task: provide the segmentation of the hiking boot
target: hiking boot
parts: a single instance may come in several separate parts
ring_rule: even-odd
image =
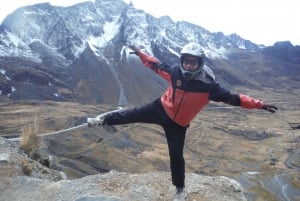
[[[176,191],[175,196],[173,201],[184,201],[185,200],[185,196],[184,187],[178,188],[180,187],[176,187]]]

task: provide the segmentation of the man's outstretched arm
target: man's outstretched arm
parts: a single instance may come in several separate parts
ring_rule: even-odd
[[[210,95],[210,100],[216,101],[219,102],[223,102],[230,105],[237,106],[248,109],[261,109],[274,113],[279,109],[275,106],[270,104],[265,103],[261,100],[258,100],[251,97],[247,95],[241,94],[232,94],[226,89],[222,87],[217,83],[215,83],[214,87],[212,91],[213,91]]]

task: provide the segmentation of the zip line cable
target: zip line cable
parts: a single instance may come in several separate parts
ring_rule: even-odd
[[[53,135],[65,132],[72,130],[78,129],[79,128],[88,126],[88,124],[87,123],[83,123],[83,124],[69,128],[63,130],[47,133],[46,133],[38,135],[38,137],[49,136],[49,135]],[[9,138],[6,140],[13,141],[20,141],[21,137],[17,137],[19,138]]]
[[[73,130],[83,127],[88,127],[88,123],[83,123],[83,124],[72,127],[66,129],[53,132],[46,133],[38,135],[38,137],[40,137],[52,135],[58,134]],[[118,107],[118,109],[106,112],[99,115],[94,118],[89,118],[88,119],[89,122],[89,119],[92,119],[94,121],[100,121],[101,117],[102,117],[110,113],[120,111],[124,108],[122,107]],[[16,137],[18,138],[8,138],[9,141],[20,141],[21,137]]]

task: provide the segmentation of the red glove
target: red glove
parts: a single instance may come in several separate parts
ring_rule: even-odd
[[[128,46],[133,50],[135,51],[130,53],[130,54],[134,54],[138,55],[140,59],[144,65],[151,68],[152,67],[155,65],[159,64],[159,60],[154,57],[151,56],[146,54],[143,52],[138,48],[134,46]]]

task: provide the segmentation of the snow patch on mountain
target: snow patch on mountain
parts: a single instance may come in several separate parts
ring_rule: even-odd
[[[180,54],[171,48],[167,46],[166,48],[173,54],[177,56],[178,57],[180,57]]]
[[[91,48],[96,54],[97,56],[101,56],[97,53],[99,48],[102,48],[106,46],[108,42],[112,40],[118,33],[120,28],[120,24],[118,23],[119,17],[116,17],[113,21],[109,22],[105,22],[105,23],[103,26],[104,33],[99,37],[89,36],[88,40],[87,40]]]
[[[214,44],[209,43],[207,48],[204,48],[204,51],[207,57],[215,59],[213,58],[222,58],[226,59],[228,58],[227,55],[228,54],[231,52],[227,50],[227,49],[222,46],[218,48],[215,47]]]

